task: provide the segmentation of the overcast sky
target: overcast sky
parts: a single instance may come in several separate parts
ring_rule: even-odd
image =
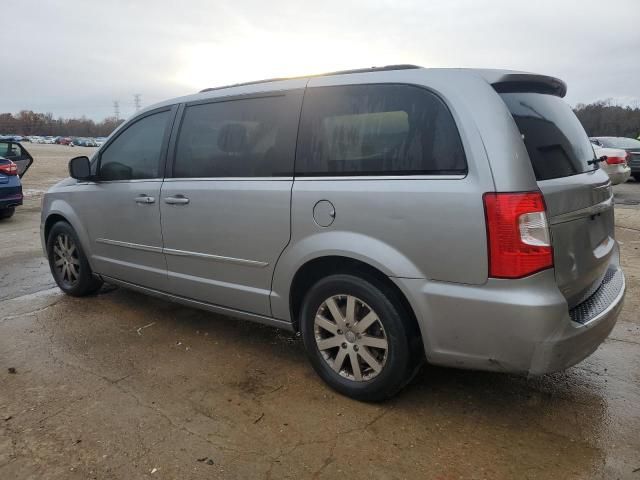
[[[519,69],[558,76],[568,83],[567,99],[572,105],[612,97],[623,103],[640,103],[640,0],[318,0],[313,2],[266,0],[2,0],[4,20],[0,29],[0,112],[30,109],[65,117],[85,115],[98,120],[113,115],[113,100],[120,101],[121,116],[126,117],[134,112],[133,95],[140,92],[143,106],[207,87],[265,78],[398,63],[411,63],[431,67],[471,67]]]

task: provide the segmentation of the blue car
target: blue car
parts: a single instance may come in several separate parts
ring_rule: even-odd
[[[14,214],[16,206],[22,205],[23,201],[22,187],[20,178],[22,178],[33,162],[32,156],[17,142],[6,140],[0,140],[0,219],[5,219],[10,217]]]

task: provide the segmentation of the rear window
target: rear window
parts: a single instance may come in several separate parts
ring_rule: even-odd
[[[580,122],[567,104],[560,98],[552,95],[536,93],[504,93],[500,95],[509,109],[522,135],[537,180],[545,180],[570,176],[594,170],[597,166],[588,162],[594,159],[595,155],[590,141]]]
[[[355,85],[309,88],[305,95],[296,160],[296,176],[331,175],[371,175],[464,174],[467,170],[463,146],[453,118],[445,104],[434,94],[424,89],[406,85]]]

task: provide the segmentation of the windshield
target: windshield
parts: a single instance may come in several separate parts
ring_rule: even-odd
[[[605,147],[613,148],[630,149],[640,149],[640,141],[631,138],[619,137],[612,138],[597,138]]]
[[[521,133],[537,180],[545,180],[570,176],[594,170],[598,167],[589,161],[595,158],[591,142],[578,119],[567,104],[559,97],[547,94],[518,92],[501,94]]]

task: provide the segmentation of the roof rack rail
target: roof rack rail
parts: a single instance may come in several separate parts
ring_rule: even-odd
[[[239,83],[224,86],[205,88],[198,93],[201,93],[235,87],[280,81],[287,80],[304,78],[308,78],[328,76],[382,71],[413,69],[418,69],[423,67],[410,64],[399,64],[395,65],[390,65],[379,67],[375,67],[356,69],[338,71],[294,77],[280,77],[247,82]]]

